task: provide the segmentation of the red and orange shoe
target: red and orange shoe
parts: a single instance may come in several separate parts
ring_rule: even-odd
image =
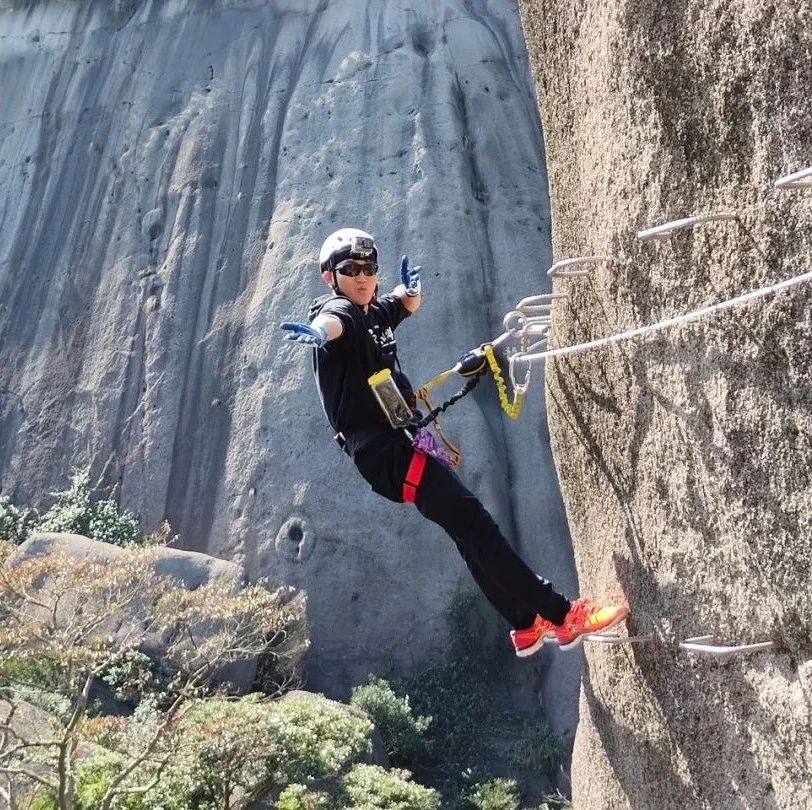
[[[532,625],[526,629],[512,630],[510,634],[517,657],[528,657],[539,651],[545,642],[556,642],[556,626],[550,622],[537,615]]]
[[[585,634],[596,633],[606,630],[616,625],[628,615],[628,607],[608,605],[604,606],[590,599],[579,599],[573,601],[562,625],[554,628],[560,648],[566,650],[581,643]]]

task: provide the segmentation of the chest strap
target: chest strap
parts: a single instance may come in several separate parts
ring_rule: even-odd
[[[403,501],[409,503],[415,503],[418,491],[424,472],[427,461],[427,454],[415,449],[403,484]]]

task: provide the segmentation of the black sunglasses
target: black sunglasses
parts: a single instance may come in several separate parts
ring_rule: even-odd
[[[335,271],[345,276],[352,277],[356,277],[362,273],[367,276],[371,277],[376,275],[378,271],[378,265],[374,262],[349,259],[339,263],[334,267]]]

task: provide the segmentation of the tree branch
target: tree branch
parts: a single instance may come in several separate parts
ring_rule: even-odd
[[[12,775],[21,775],[31,779],[54,791],[58,791],[58,785],[44,777],[37,774],[23,767],[16,767],[0,766],[0,773]]]

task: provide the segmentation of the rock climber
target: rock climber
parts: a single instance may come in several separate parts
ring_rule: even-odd
[[[414,392],[398,361],[394,329],[421,306],[421,267],[410,267],[407,256],[402,257],[400,273],[402,283],[390,293],[378,295],[378,251],[372,235],[356,228],[343,228],[330,235],[321,246],[319,261],[321,276],[331,292],[313,301],[308,322],[282,322],[286,339],[313,348],[313,369],[322,406],[341,446],[375,492],[394,502],[412,502],[424,517],[438,524],[452,538],[479,588],[498,612],[510,623],[513,647],[519,658],[535,654],[545,642],[557,643],[564,650],[579,644],[585,634],[606,630],[621,621],[628,613],[627,607],[601,604],[589,599],[568,600],[547,581],[535,574],[512,549],[490,514],[447,465],[434,454],[416,448],[408,427],[393,427],[367,380],[381,370],[397,387],[395,394],[415,409]]]

